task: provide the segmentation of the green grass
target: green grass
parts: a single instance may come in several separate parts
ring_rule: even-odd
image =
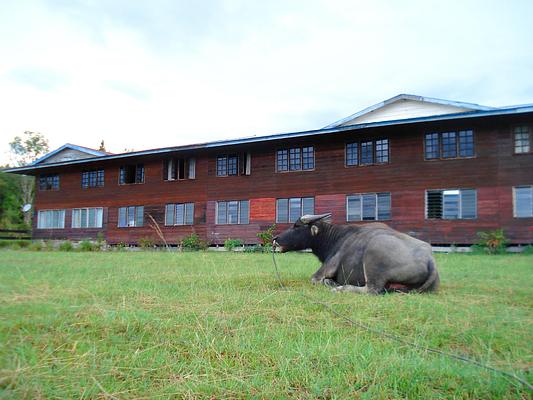
[[[349,317],[425,345],[467,356],[513,373],[531,382],[532,349],[533,255],[482,256],[453,254],[436,256],[443,284],[439,295],[393,294],[372,297],[347,293],[335,294],[323,287],[312,286],[308,280],[319,264],[311,254],[286,254],[276,256],[288,291],[279,290],[270,254],[125,252],[107,253],[72,253],[16,251],[0,251],[0,398],[298,398],[338,399],[443,398],[528,398],[531,392],[502,376],[447,358],[425,353],[354,327],[297,294],[302,291],[330,304]]]

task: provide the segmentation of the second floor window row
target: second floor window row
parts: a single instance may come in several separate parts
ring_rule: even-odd
[[[104,170],[94,170],[82,172],[82,178],[81,182],[82,184],[82,188],[103,187],[104,185]]]
[[[39,176],[39,190],[43,191],[46,190],[58,190],[59,188],[59,175],[57,174],[43,174]]]
[[[474,138],[472,130],[456,131],[437,133],[430,133],[425,135],[424,145],[425,149],[425,160],[438,159],[472,157],[475,155],[474,146]]]
[[[315,161],[314,146],[308,146],[306,147],[301,147],[279,150],[276,153],[276,171],[279,172],[313,170],[315,167]]]
[[[346,144],[345,155],[346,165],[349,166],[379,164],[389,163],[389,143],[388,139],[379,139],[381,140],[357,142]]]
[[[531,132],[528,126],[518,126],[520,127],[515,127],[514,132],[514,152],[518,154],[523,153],[527,153],[531,152]]]
[[[218,155],[216,159],[216,176],[226,176],[249,175],[251,174],[251,153],[247,152],[236,154],[226,154]]]

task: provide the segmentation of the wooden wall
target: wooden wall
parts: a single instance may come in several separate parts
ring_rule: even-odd
[[[342,133],[272,142],[259,143],[182,155],[196,157],[196,179],[166,182],[162,180],[163,157],[153,156],[131,161],[145,163],[145,184],[118,185],[118,172],[121,161],[104,161],[101,165],[105,170],[105,186],[101,188],[81,189],[81,167],[70,167],[57,171],[61,174],[59,191],[37,192],[35,209],[68,208],[65,226],[70,226],[70,209],[80,207],[105,207],[103,231],[108,242],[135,242],[144,237],[157,238],[146,215],[144,228],[117,228],[118,206],[145,205],[145,214],[150,213],[161,227],[168,242],[176,243],[193,231],[205,239],[220,244],[228,237],[244,239],[248,244],[257,242],[256,233],[275,222],[275,198],[315,196],[315,212],[332,212],[334,223],[345,223],[345,198],[347,194],[377,192],[391,192],[392,218],[388,223],[395,228],[436,244],[463,244],[476,242],[478,231],[502,228],[514,243],[533,243],[533,218],[513,218],[512,186],[533,184],[533,154],[513,155],[512,128],[518,124],[527,124],[533,127],[533,115],[459,120],[350,131]],[[451,189],[456,188],[477,188],[477,204],[478,218],[474,220],[425,220],[425,191],[429,189]],[[424,133],[474,128],[476,157],[464,159],[425,161],[423,149]],[[350,141],[388,138],[390,145],[390,163],[385,165],[344,167],[344,145]],[[275,173],[275,150],[304,145],[315,145],[315,170],[310,171]],[[250,200],[250,225],[215,225],[215,208],[217,200]],[[216,154],[249,151],[253,154],[251,176],[216,177]],[[164,207],[166,203],[195,202],[195,225],[180,227],[164,227]],[[73,238],[94,237],[99,230],[67,229],[61,230],[34,230],[35,238]],[[278,229],[284,229],[288,224],[281,224]]]

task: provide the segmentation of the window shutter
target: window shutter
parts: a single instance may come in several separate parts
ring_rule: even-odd
[[[361,221],[362,217],[361,206],[361,197],[360,195],[356,195],[354,196],[348,196],[347,199],[347,221]]]
[[[118,227],[125,227],[127,226],[126,213],[126,209],[125,207],[121,207],[118,211]]]
[[[239,218],[239,223],[242,224],[248,224],[249,222],[249,201],[246,200],[238,202],[240,203]]]
[[[426,213],[427,213],[426,217],[429,219],[442,219],[442,211],[443,195],[441,190],[433,190],[431,191],[427,191],[426,196]]]
[[[251,175],[251,153],[247,151],[246,156],[245,174],[246,175]]]
[[[533,217],[533,186],[529,186],[527,187],[515,187],[514,190],[515,194],[514,199],[514,217],[520,218],[525,217]]]
[[[461,218],[468,219],[475,219],[477,216],[477,201],[476,190],[472,189],[461,190]]]
[[[378,209],[377,213],[378,217],[377,219],[380,220],[387,220],[391,218],[391,197],[390,193],[378,193],[377,196],[377,205]]]
[[[195,179],[195,176],[196,162],[195,158],[189,158],[188,161],[188,179]]]
[[[186,203],[185,206],[185,213],[186,215],[185,220],[185,224],[189,225],[193,225],[194,221],[194,203]]]

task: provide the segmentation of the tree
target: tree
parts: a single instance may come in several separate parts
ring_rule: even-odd
[[[2,172],[0,172],[0,227],[10,229],[18,229],[23,228],[23,223],[24,219],[21,207],[22,206],[22,202],[20,186],[20,180],[24,178],[23,176],[19,176]]]
[[[38,132],[25,131],[22,137],[20,136],[16,136],[13,141],[9,143],[13,157],[18,165],[21,166],[27,165],[36,160],[40,156],[48,152],[49,150],[48,140],[44,136],[44,135]]]
[[[48,142],[44,135],[38,132],[25,131],[22,136],[16,136],[10,144],[11,152],[16,164],[20,166],[28,165],[35,160],[49,151]],[[19,208],[26,204],[31,204],[33,202],[35,182],[33,177],[23,175],[18,181],[19,194],[18,198],[20,199]],[[24,213],[24,222],[29,225],[31,224],[31,214],[29,211]]]

